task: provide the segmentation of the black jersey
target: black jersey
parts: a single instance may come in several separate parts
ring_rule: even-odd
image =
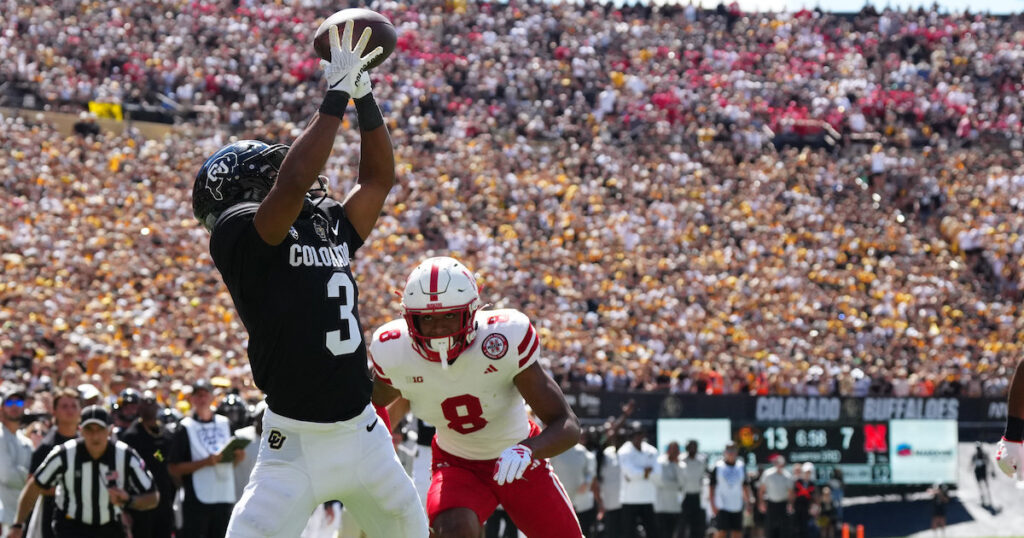
[[[156,434],[152,433],[138,420],[121,433],[120,440],[135,449],[146,464],[146,468],[152,475],[160,495],[159,509],[166,508],[171,509],[177,488],[169,472],[167,459],[172,447],[172,433],[158,423]]]
[[[367,355],[358,313],[358,292],[349,265],[350,259],[362,244],[362,240],[336,201],[325,198],[316,210],[304,209],[282,242],[275,246],[266,245],[252,224],[259,204],[247,203],[236,205],[223,213],[212,230],[210,248],[213,259],[222,276],[249,335],[248,353],[255,384],[265,393],[268,406],[273,412],[292,419],[315,422],[333,422],[356,417],[369,402],[372,387],[367,368]]]

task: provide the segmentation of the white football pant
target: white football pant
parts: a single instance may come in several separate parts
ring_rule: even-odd
[[[368,405],[359,416],[344,422],[322,424],[294,420],[278,415],[267,409],[263,421],[263,431],[256,463],[249,481],[233,511],[227,534],[228,538],[294,538],[299,536],[317,505],[332,500],[340,500],[369,538],[428,538],[428,524],[423,505],[412,483],[399,462],[386,427],[376,414],[372,405]]]

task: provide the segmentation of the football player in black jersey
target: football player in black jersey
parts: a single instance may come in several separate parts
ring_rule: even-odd
[[[192,204],[197,218],[211,233],[210,251],[249,335],[248,353],[255,383],[265,393],[267,405],[259,457],[248,484],[231,517],[227,536],[298,537],[317,504],[340,499],[369,537],[427,537],[427,521],[415,489],[397,459],[387,426],[381,425],[370,401],[372,384],[368,375],[366,350],[358,314],[358,294],[349,261],[373,229],[395,179],[393,148],[364,67],[380,52],[379,48],[363,55],[370,32],[368,28],[353,48],[351,21],[340,38],[336,26],[330,29],[332,60],[323,64],[328,90],[319,110],[290,147],[250,140],[231,143],[208,158],[195,179]],[[361,138],[357,183],[341,204],[327,197],[319,175],[330,154],[350,98],[354,98]]]

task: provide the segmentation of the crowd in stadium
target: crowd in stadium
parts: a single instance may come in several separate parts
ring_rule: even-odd
[[[1024,247],[1024,167],[1021,163],[1022,34],[1017,19],[936,12],[760,15],[679,7],[419,2],[374,5],[393,20],[400,34],[398,50],[372,77],[395,143],[399,182],[372,237],[355,260],[365,332],[400,313],[394,291],[419,260],[432,253],[458,256],[480,276],[486,301],[528,312],[542,334],[545,364],[564,388],[661,390],[721,394],[957,395],[1002,397],[1020,348],[1018,308]],[[206,377],[258,400],[248,375],[242,327],[207,253],[207,235],[191,215],[191,183],[202,160],[232,135],[288,143],[319,101],[322,90],[310,35],[331,7],[312,1],[284,4],[104,1],[7,2],[0,13],[0,66],[19,99],[2,105],[78,112],[90,101],[161,105],[185,118],[165,139],[146,139],[132,131],[64,137],[29,110],[4,114],[0,131],[0,252],[0,347],[6,376],[35,390],[88,384],[109,395],[126,386],[154,389],[165,403],[178,401],[191,378]],[[357,131],[346,128],[325,171],[336,195],[347,191],[356,173]]]

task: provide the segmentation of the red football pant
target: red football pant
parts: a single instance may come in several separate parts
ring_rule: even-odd
[[[482,526],[500,503],[521,532],[531,538],[583,538],[580,526],[569,498],[547,460],[536,460],[520,479],[500,486],[493,479],[496,459],[486,460],[467,460],[448,453],[438,447],[435,439],[432,444],[432,480],[427,496],[427,515],[432,526],[437,515],[452,508],[471,508],[476,514]],[[539,428],[531,423],[531,437],[540,432]]]

